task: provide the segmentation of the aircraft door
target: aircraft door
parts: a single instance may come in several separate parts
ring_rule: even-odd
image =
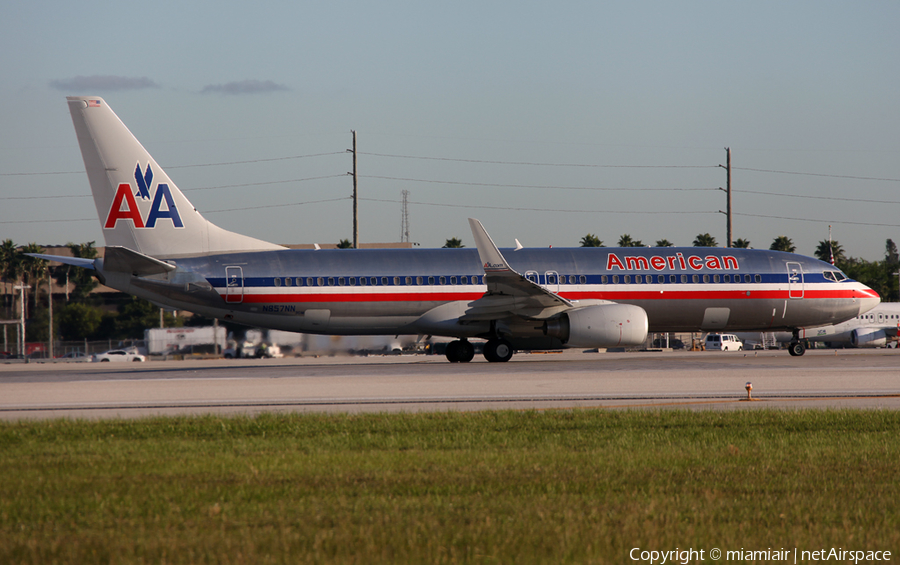
[[[228,266],[226,269],[226,295],[225,299],[226,303],[242,303],[243,299],[243,280],[242,267],[238,266]]]
[[[802,299],[804,296],[804,277],[801,264],[797,262],[787,262],[786,265],[788,273],[788,294],[790,299]]]
[[[532,270],[528,270],[530,271],[526,271],[524,275],[526,279],[536,284],[540,284],[539,280],[539,276],[537,272]]]

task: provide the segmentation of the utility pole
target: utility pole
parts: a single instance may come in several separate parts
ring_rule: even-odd
[[[353,175],[353,193],[352,197],[353,201],[353,248],[358,250],[359,246],[358,219],[358,187],[357,164],[357,152],[356,131],[351,129],[352,137],[352,142],[353,168],[352,177]]]
[[[732,247],[733,238],[732,223],[732,197],[731,152],[730,148],[726,147],[726,166],[719,165],[719,167],[725,168],[727,172],[727,183],[725,191],[727,196],[726,209],[725,213],[727,218],[726,223],[727,240],[726,247]]]
[[[50,274],[48,268],[48,301],[49,323],[48,333],[49,341],[49,357],[54,359],[54,351],[53,342],[54,338],[53,331],[53,293],[52,274]]]

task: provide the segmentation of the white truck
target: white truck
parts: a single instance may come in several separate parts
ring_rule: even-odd
[[[199,353],[212,353],[216,352],[214,345],[218,345],[218,353],[225,349],[226,339],[226,331],[225,327],[204,326],[206,327],[155,328],[145,330],[145,337],[148,353],[154,355],[181,353],[190,353],[195,350]]]

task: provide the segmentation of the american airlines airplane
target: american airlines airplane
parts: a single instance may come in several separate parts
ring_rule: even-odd
[[[94,260],[38,255],[45,258],[93,270],[103,284],[163,306],[259,327],[317,334],[346,335],[435,335],[457,338],[448,345],[446,356],[452,362],[470,362],[475,354],[471,338],[485,338],[484,355],[489,362],[509,361],[515,349],[572,347],[587,348],[641,345],[649,332],[692,331],[792,331],[791,355],[802,355],[801,329],[850,320],[879,304],[879,295],[864,285],[851,280],[832,265],[808,257],[773,251],[714,248],[582,248],[498,249],[479,220],[469,219],[477,249],[294,250],[222,229],[204,219],[101,97],[68,97],[68,103],[106,243],[105,258]]]
[[[873,348],[886,347],[891,339],[897,337],[900,330],[900,303],[882,303],[874,308],[854,318],[835,325],[807,328],[801,329],[799,337],[801,341],[816,342],[822,342],[860,348]],[[779,343],[790,343],[794,337],[789,332],[774,332],[773,337]],[[738,338],[749,340],[760,340],[760,334],[738,333]]]

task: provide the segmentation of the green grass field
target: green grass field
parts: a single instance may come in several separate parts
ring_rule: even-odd
[[[889,550],[900,557],[900,413],[889,411],[747,411],[721,412],[563,410],[553,411],[358,415],[270,415],[232,418],[196,417],[86,422],[0,423],[0,564],[99,563],[628,563],[631,549],[829,549]]]

